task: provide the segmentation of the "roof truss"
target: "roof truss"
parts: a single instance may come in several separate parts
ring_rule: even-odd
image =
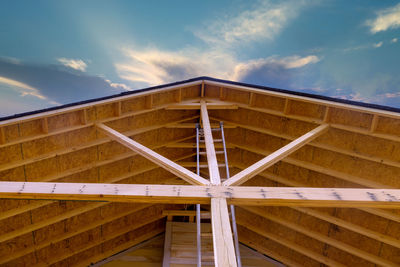
[[[375,158],[371,156],[321,144],[313,139],[323,134],[329,127],[397,142],[400,138],[391,131],[385,131],[383,125],[389,120],[398,118],[398,114],[326,101],[317,101],[302,97],[275,92],[266,93],[259,90],[236,85],[228,85],[213,81],[197,81],[160,90],[159,95],[169,92],[176,103],[162,103],[154,92],[137,94],[145,98],[145,110],[127,110],[127,102],[124,97],[100,101],[96,105],[112,106],[112,115],[93,119],[90,114],[91,104],[68,108],[40,115],[40,134],[21,138],[9,141],[6,128],[15,121],[0,122],[0,147],[22,144],[29,141],[77,130],[96,127],[110,138],[97,139],[92,146],[114,140],[134,151],[126,153],[128,156],[136,153],[141,155],[193,185],[137,185],[115,184],[9,182],[0,182],[0,198],[63,200],[82,200],[122,202],[167,203],[211,203],[211,215],[214,222],[214,244],[217,266],[235,266],[233,244],[230,228],[220,227],[230,225],[226,204],[293,207],[298,211],[339,224],[392,245],[397,246],[397,240],[388,239],[321,214],[305,207],[358,207],[383,217],[398,218],[375,208],[400,208],[400,191],[396,187],[326,169],[288,157],[292,153],[305,145],[309,145],[396,167],[400,166],[399,162],[388,159]],[[211,120],[220,118],[207,115],[209,110],[218,111],[225,109],[231,110],[244,109],[320,125],[298,138],[239,123],[223,119],[231,127],[239,127],[282,137],[293,141],[274,152],[244,147],[237,143],[233,143],[229,146],[261,154],[265,157],[249,167],[245,168],[221,185],[214,145],[210,128],[212,124]],[[134,135],[137,131],[117,131],[105,124],[112,124],[118,120],[132,117],[162,109],[169,110],[199,110],[205,133],[207,156],[210,175],[210,181],[202,177],[128,137]],[[287,183],[293,188],[254,186],[250,187],[238,186],[255,176],[261,176],[284,183],[286,178],[267,176],[263,171],[280,160],[316,171],[326,172],[333,176],[376,189],[322,188],[307,188],[295,183]],[[80,124],[55,131],[50,117],[65,114],[69,112],[78,112]],[[302,101],[316,105],[324,112],[322,116],[310,118],[305,115],[293,114],[293,108]],[[370,120],[370,124],[354,126],[337,118],[339,109],[348,110]],[[284,99],[281,111],[260,108],[256,98],[263,95]],[[193,127],[192,117],[151,127],[148,130],[158,128],[185,129]],[[280,221],[271,215],[266,219],[278,221],[288,227],[323,240],[328,244],[346,249],[344,245],[325,238],[286,222]],[[338,264],[328,258],[303,249],[292,243],[279,240],[288,246],[325,264]],[[185,100],[185,86],[201,85],[200,97]],[[247,89],[248,101],[238,102],[231,98],[230,91]],[[377,264],[387,265],[389,262],[350,248],[354,255],[364,257]],[[242,225],[272,239],[278,238],[248,224],[241,219]],[[209,95],[205,85],[218,87],[219,95]],[[188,144],[172,142],[165,147],[190,148]],[[24,159],[15,164],[21,167],[37,159]],[[37,119],[37,116],[29,116],[17,121],[24,123]],[[39,204],[32,202],[31,209],[52,202],[40,200]],[[248,212],[259,214],[257,208],[243,208]],[[41,181],[56,181],[57,177],[44,177]],[[5,170],[11,167],[8,163],[0,166]],[[45,156],[56,157],[59,153],[55,152]],[[92,203],[100,206],[105,203]]]

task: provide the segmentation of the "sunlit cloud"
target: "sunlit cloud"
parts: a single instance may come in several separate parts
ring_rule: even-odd
[[[86,70],[87,66],[87,65],[83,60],[79,59],[73,59],[61,58],[56,59],[62,64],[67,67],[84,72]]]
[[[270,1],[258,1],[253,7],[238,14],[233,14],[220,18],[214,19],[216,21],[204,23],[208,26],[193,31],[195,35],[206,43],[226,47],[234,45],[241,45],[256,41],[265,40],[273,40],[283,29],[287,25],[289,21],[296,17],[302,7],[305,5],[306,1],[287,1],[278,3]]]
[[[383,43],[381,40],[380,42],[373,44],[374,49],[375,48],[378,48],[382,46],[383,44]]]
[[[394,38],[389,42],[393,43],[397,43],[398,42],[398,38]]]
[[[274,57],[264,58],[241,63],[235,66],[233,75],[232,79],[238,81],[243,80],[247,76],[251,76],[251,73],[256,72],[260,72],[269,73],[273,70],[274,73],[279,75],[279,72],[286,72],[285,69],[294,69],[303,67],[307,65],[317,63],[320,59],[314,55],[310,55],[305,57],[296,56],[284,57],[285,58]]]
[[[367,23],[366,23],[370,28],[371,33],[375,34],[375,33],[388,30],[388,29],[392,29],[399,28],[400,26],[400,3],[393,7],[381,10],[377,12],[377,16],[375,19],[367,21]]]
[[[30,95],[36,97],[40,99],[47,99],[46,97],[40,94],[39,90],[28,85],[24,83],[11,79],[3,77],[0,76],[0,84],[4,84],[12,87],[16,90],[20,92],[21,96],[25,96]]]
[[[131,91],[132,89],[132,88],[126,85],[127,84],[119,83],[115,83],[110,80],[106,79],[105,81],[112,87],[116,89],[122,89],[127,91]]]

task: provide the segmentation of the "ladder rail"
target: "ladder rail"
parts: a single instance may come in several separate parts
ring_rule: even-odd
[[[201,253],[201,225],[200,208],[200,204],[196,204],[196,214],[197,234],[197,267],[201,267],[202,256]],[[196,127],[196,144],[197,144],[196,149],[197,155],[196,157],[197,161],[197,173],[199,176],[200,172],[200,157],[199,136],[200,126],[197,122]]]
[[[241,263],[241,259],[239,245],[238,235],[236,222],[235,209],[234,205],[230,205],[231,214],[232,222],[232,227],[234,239],[236,256],[237,264],[238,267],[242,267]],[[223,123],[221,120],[220,125],[221,133],[221,137],[223,145],[224,156],[225,160],[226,172],[226,178],[229,179],[230,177],[229,167],[227,154],[226,147],[225,137],[224,134]]]

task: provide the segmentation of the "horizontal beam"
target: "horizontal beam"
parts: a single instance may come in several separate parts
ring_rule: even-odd
[[[130,184],[71,183],[12,182],[0,182],[0,198],[23,199],[81,200],[92,201],[119,202],[164,203],[195,204],[210,204],[210,198],[226,198],[230,204],[243,205],[290,206],[327,207],[369,207],[392,208],[400,208],[400,189],[361,189],[339,188],[310,188],[288,187],[276,187],[212,186]]]
[[[266,169],[295,151],[302,147],[328,130],[329,126],[328,124],[323,124],[301,136],[283,147],[250,166],[227,180],[223,184],[227,186],[234,185],[239,185],[245,182],[259,173]]]
[[[188,182],[192,184],[206,185],[209,184],[209,181],[190,171],[174,162],[170,160],[150,149],[146,147],[126,136],[111,128],[105,125],[100,123],[101,124],[96,124],[97,128],[101,129],[103,132],[114,140],[129,148],[144,157]]]
[[[172,104],[165,108],[168,110],[197,110],[201,109],[201,104],[199,103],[189,103],[185,104]],[[227,103],[222,104],[220,103],[206,103],[208,111],[209,110],[224,109],[238,109],[238,106],[233,104]]]

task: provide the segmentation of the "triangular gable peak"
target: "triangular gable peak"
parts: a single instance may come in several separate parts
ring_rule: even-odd
[[[209,78],[200,77],[194,79],[41,111],[3,118],[0,122],[0,195],[2,199],[0,207],[0,264],[50,265],[85,265],[96,262],[165,231],[165,210],[192,209],[196,203],[210,205],[215,261],[216,266],[236,266],[227,203],[236,205],[239,242],[288,265],[351,265],[372,264],[393,266],[400,263],[400,213],[382,208],[400,208],[399,176],[400,172],[400,115],[397,109]],[[220,122],[224,124],[231,177],[225,181],[226,172],[219,165],[221,155],[216,152],[220,146],[211,132]],[[199,122],[203,127],[205,140],[201,163],[205,167],[199,175],[195,174],[196,161],[195,126]]]

